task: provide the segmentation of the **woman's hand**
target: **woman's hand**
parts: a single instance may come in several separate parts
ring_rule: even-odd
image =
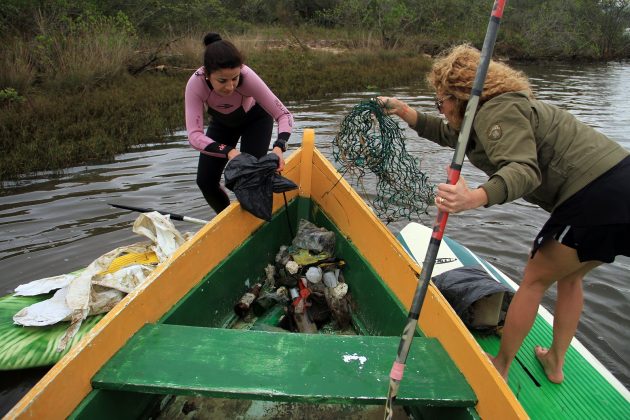
[[[277,171],[279,174],[284,169],[285,163],[284,161],[282,149],[279,147],[273,147],[272,152],[278,156],[279,160]]]
[[[413,127],[417,121],[417,115],[415,111],[404,102],[396,98],[380,96],[376,99],[378,99],[381,104],[386,115],[396,115]]]
[[[469,189],[463,176],[460,176],[457,183],[454,185],[443,183],[438,185],[435,201],[437,207],[441,212],[455,213],[479,207],[487,204],[488,200],[485,190],[481,188],[473,189]]]
[[[233,158],[237,156],[241,153],[240,151],[236,149],[233,149],[229,151],[227,155],[228,160],[232,160]]]
[[[385,114],[390,115],[394,114],[399,115],[400,110],[406,106],[402,101],[396,98],[390,97],[380,96],[376,98],[382,106],[384,110]]]

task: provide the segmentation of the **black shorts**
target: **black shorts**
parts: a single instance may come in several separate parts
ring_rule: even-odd
[[[608,263],[613,262],[617,255],[630,256],[630,155],[568,199],[554,210],[534,241],[531,253],[532,258],[540,247],[548,240],[552,239],[576,250],[580,261],[600,261]]]

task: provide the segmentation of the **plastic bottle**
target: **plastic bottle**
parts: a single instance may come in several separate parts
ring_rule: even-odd
[[[262,283],[257,283],[249,289],[239,300],[234,307],[234,310],[237,315],[242,318],[247,314],[252,303],[256,300],[260,293],[262,287]]]

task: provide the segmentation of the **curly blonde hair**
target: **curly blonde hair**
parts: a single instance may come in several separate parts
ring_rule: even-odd
[[[441,54],[434,63],[430,72],[427,77],[429,84],[433,86],[437,93],[444,95],[450,95],[462,102],[468,101],[472,88],[481,54],[480,51],[468,44],[464,44],[453,47]],[[529,81],[525,74],[512,68],[505,64],[491,60],[480,99],[481,103],[503,93],[519,91],[527,91],[531,98],[533,95]]]

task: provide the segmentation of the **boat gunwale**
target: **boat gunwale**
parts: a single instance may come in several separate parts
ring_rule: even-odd
[[[405,309],[409,310],[416,289],[418,276],[421,269],[417,262],[410,256],[403,246],[378,218],[358,194],[319,150],[315,149],[313,157],[312,198],[335,222],[341,231],[352,238],[354,244],[375,269],[392,292],[401,302]],[[437,338],[447,351],[466,378],[478,397],[477,411],[482,418],[516,418],[523,419],[529,417],[516,397],[503,379],[498,373],[475,339],[437,288],[431,283],[428,288],[419,320],[419,326],[425,336]],[[386,247],[377,247],[373,238],[382,236],[388,239]],[[349,213],[353,215],[353,222],[358,216],[365,219],[363,223],[350,223]],[[401,259],[406,264],[387,264],[393,259]],[[339,204],[343,197],[353,197],[344,202]],[[372,230],[372,236],[366,230]],[[326,189],[333,184],[334,188]],[[339,190],[344,192],[335,194]]]
[[[156,269],[140,287],[129,294],[115,307],[44,376],[7,414],[7,418],[56,417],[67,417],[92,390],[90,379],[110,357],[146,322],[155,322],[192,288],[208,272],[234,249],[234,244],[244,240],[264,223],[242,209],[238,203],[233,203],[202,228],[170,258]],[[283,175],[300,185],[299,192],[287,192],[287,200],[299,195],[313,199],[352,241],[370,262],[379,261],[374,268],[405,308],[409,308],[416,286],[420,268],[391,233],[323,155],[314,146],[314,131],[309,129],[304,132],[304,144],[288,157]],[[439,340],[462,372],[478,397],[477,411],[481,417],[504,418],[527,418],[525,411],[462,323],[436,288],[431,285],[428,290],[419,324],[425,335]],[[233,239],[221,244],[220,249],[213,248],[211,254],[204,247],[204,241],[216,234]],[[177,269],[184,271],[189,281],[169,281]],[[209,254],[209,258],[202,258],[204,264],[184,264],[185,259]],[[274,213],[283,205],[282,197],[274,196]],[[384,248],[374,243],[373,237],[388,238]],[[405,264],[387,264],[393,258]]]
[[[259,228],[265,222],[242,209],[238,203],[233,203],[216,216],[153,271],[142,284],[126,296],[111,310],[58,362],[54,365],[28,393],[6,414],[6,418],[44,418],[54,413],[54,417],[67,417],[93,389],[90,382],[93,375],[123,346],[125,342],[147,322],[155,322],[192,288],[206,274],[239,244]],[[284,173],[296,177],[301,153],[301,147],[286,160]],[[203,247],[203,240],[217,234],[232,241],[222,241],[221,246]],[[168,281],[178,267],[187,272],[189,281]],[[183,264],[192,255],[206,264]],[[274,197],[274,212],[283,205],[279,197]],[[298,195],[297,191],[286,193],[288,200]],[[209,258],[197,258],[205,252]]]

